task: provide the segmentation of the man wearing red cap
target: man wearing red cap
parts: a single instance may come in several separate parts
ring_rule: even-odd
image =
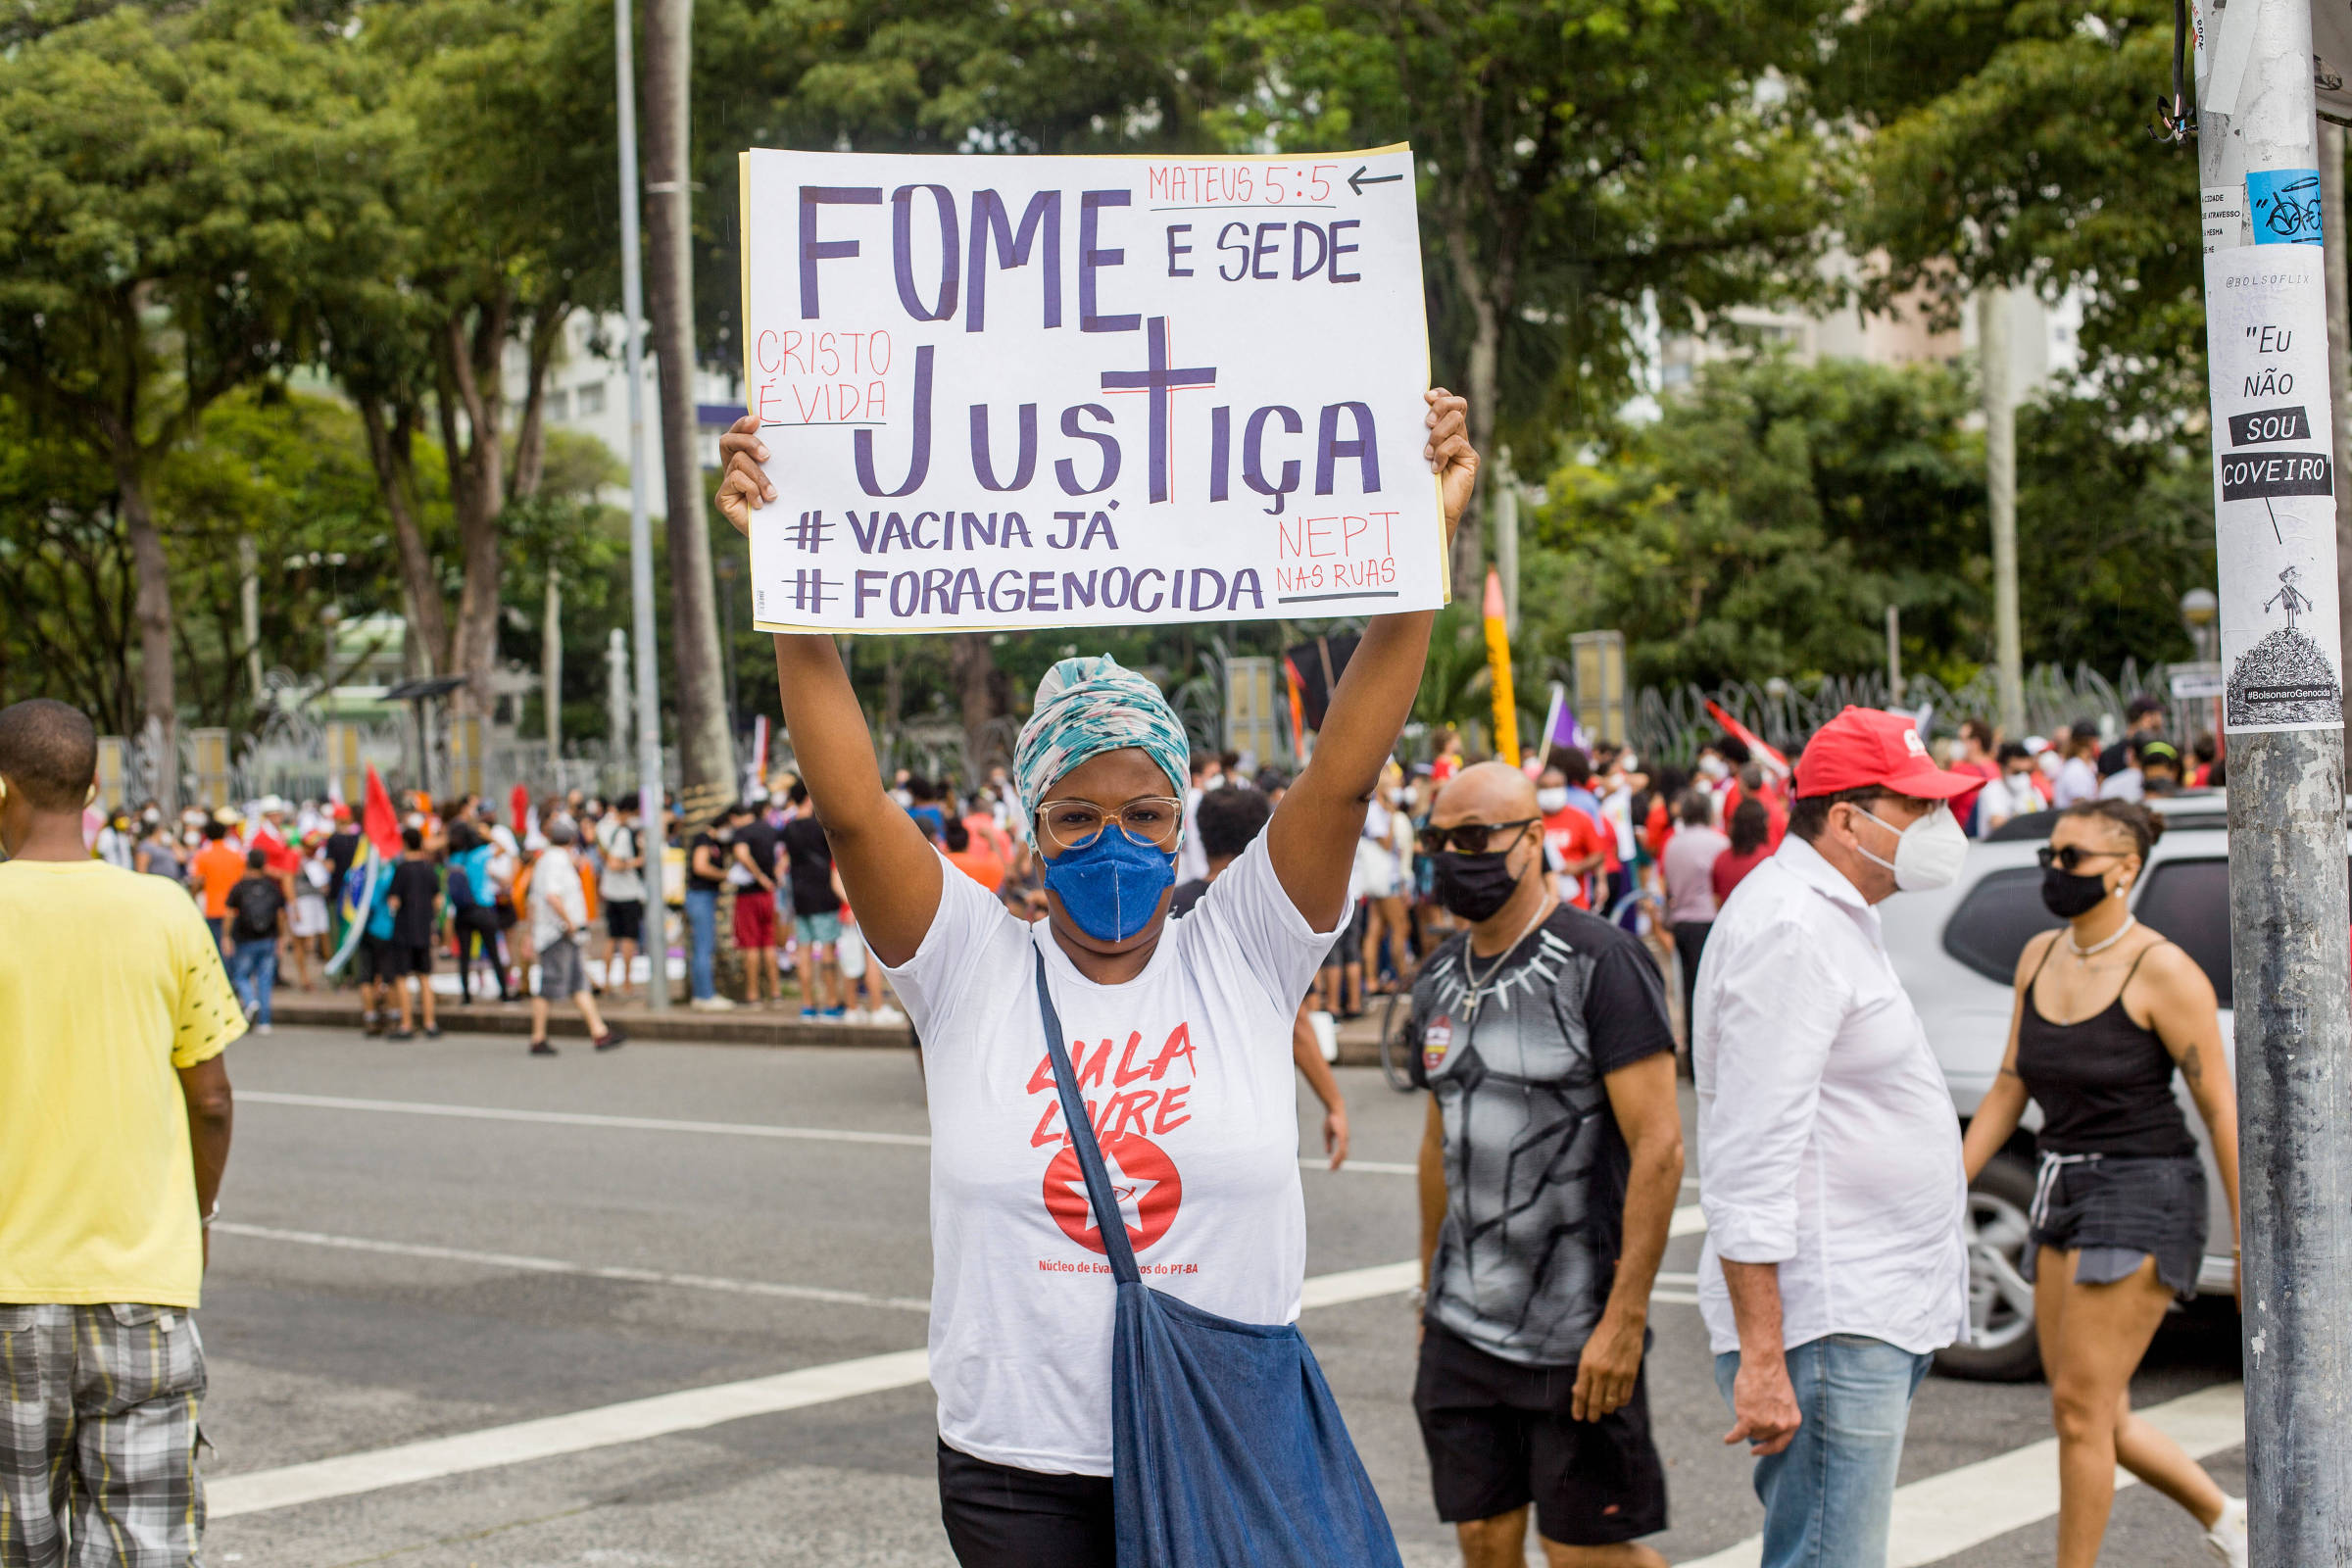
[[[1721,1390],[1736,1419],[1726,1442],[1749,1441],[1766,1516],[1761,1568],[1885,1568],[1893,1489],[1911,1398],[1934,1351],[1967,1334],[1966,1194],[1959,1130],[1942,1074],[1885,950],[1875,906],[1896,892],[1946,887],[1957,876],[1969,843],[1947,803],[1983,783],[1936,767],[1909,717],[1849,707],[1815,734],[1796,765],[1788,836],[1778,852],[1741,881],[1716,920],[1698,973],[1693,1039],[1706,1241],[1698,1283]]]

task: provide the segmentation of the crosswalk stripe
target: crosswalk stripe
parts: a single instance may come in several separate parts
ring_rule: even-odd
[[[1922,1568],[2055,1514],[2058,1507],[2057,1443],[2053,1437],[1905,1485],[1895,1491],[1887,1568]],[[2243,1444],[2243,1384],[2220,1384],[2136,1413],[2179,1443],[2196,1460]],[[1761,1537],[1751,1537],[1728,1548],[1682,1564],[1680,1568],[1757,1568],[1761,1558]],[[2136,1479],[2119,1468],[2115,1482],[2119,1490],[2136,1484]]]
[[[240,1103],[640,1131],[925,1148],[932,1144],[929,1135],[765,1124],[753,1124],[449,1104],[248,1090],[236,1092]],[[1413,1176],[1418,1168],[1412,1163],[1350,1159],[1339,1173]],[[1301,1169],[1321,1171],[1328,1167],[1326,1158],[1301,1157]]]
[[[874,1306],[928,1313],[928,1298],[879,1296],[846,1290],[753,1281],[610,1265],[592,1265],[536,1256],[378,1240],[220,1221],[212,1227],[212,1234],[354,1251],[452,1261],[495,1268],[850,1305]]]
[[[915,1349],[808,1368],[773,1376],[697,1389],[433,1440],[214,1480],[207,1487],[209,1511],[216,1519],[260,1512],[714,1426],[722,1423],[922,1384],[928,1379],[927,1352]],[[1397,1294],[1419,1283],[1419,1264],[1411,1260],[1309,1278],[1301,1289],[1304,1308],[1326,1307]]]

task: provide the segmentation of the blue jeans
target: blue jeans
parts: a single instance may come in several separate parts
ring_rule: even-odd
[[[685,894],[685,908],[690,929],[690,983],[692,1000],[703,1000],[714,995],[714,961],[718,894],[716,890],[699,890],[689,887]]]
[[[1788,1448],[1755,1461],[1754,1488],[1766,1510],[1760,1568],[1886,1568],[1892,1500],[1911,1400],[1932,1359],[1867,1336],[1834,1335],[1788,1349],[1787,1366],[1802,1424]],[[1721,1395],[1730,1405],[1741,1357],[1736,1350],[1716,1356],[1715,1377]]]
[[[274,943],[239,943],[229,956],[227,966],[230,979],[240,1001],[257,1009],[256,1021],[264,1026],[271,1023],[271,997],[277,970],[277,955]]]

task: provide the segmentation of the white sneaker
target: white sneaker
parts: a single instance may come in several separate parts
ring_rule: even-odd
[[[842,1021],[852,1024],[862,1025],[869,1022],[869,1016],[865,1009],[859,1008],[854,1008],[846,1010]]]
[[[873,1009],[868,1016],[871,1023],[882,1025],[891,1025],[902,1024],[906,1021],[905,1015],[894,1006],[884,1004]]]
[[[689,1004],[692,1009],[712,1012],[734,1010],[736,1004],[731,1000],[723,996],[713,995],[710,997],[693,1000]]]
[[[2211,1557],[2230,1568],[2246,1568],[2248,1557],[2247,1502],[2242,1498],[2229,1497],[2219,1519],[2203,1538]]]
[[[256,1025],[256,1032],[262,1036],[270,1036],[272,1032],[272,1026],[267,1022]]]

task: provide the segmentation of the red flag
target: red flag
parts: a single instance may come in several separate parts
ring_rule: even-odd
[[[298,870],[303,862],[301,855],[289,847],[281,835],[269,822],[263,821],[248,841],[248,848],[263,850],[268,866],[272,872],[289,873]]]
[[[385,859],[398,859],[403,850],[400,820],[391,799],[373,764],[367,765],[365,800],[361,822],[362,833]]]
[[[1716,702],[1710,698],[1706,704],[1708,712],[1726,732],[1743,743],[1750,751],[1752,759],[1761,764],[1776,781],[1788,779],[1792,773],[1791,765],[1783,754],[1735,718]]]

